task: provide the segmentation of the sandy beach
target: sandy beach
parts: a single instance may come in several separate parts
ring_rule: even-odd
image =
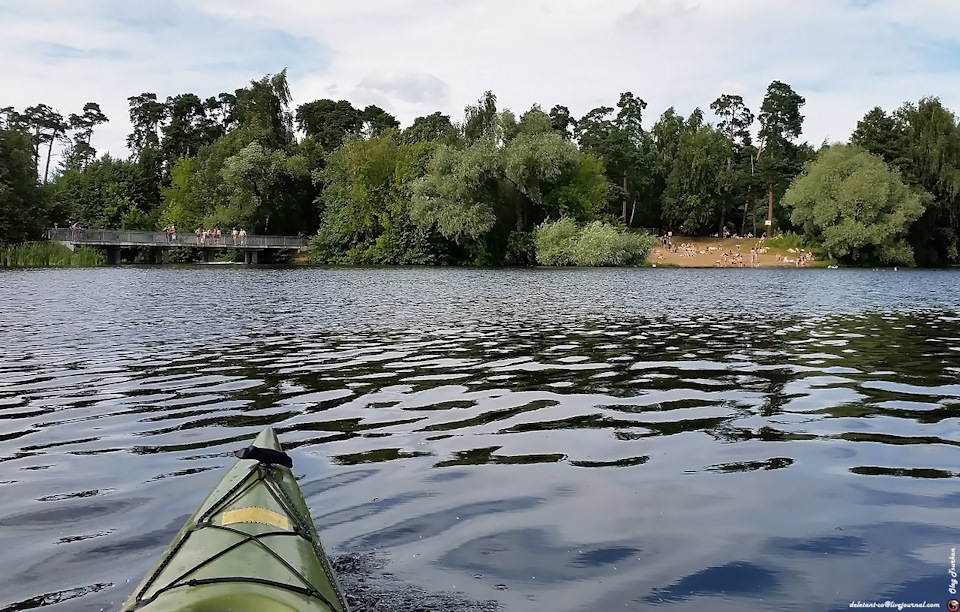
[[[781,249],[768,248],[756,256],[755,265],[751,265],[751,249],[756,248],[760,240],[753,238],[729,238],[725,239],[681,236],[672,236],[671,241],[674,249],[663,248],[659,244],[652,249],[649,258],[650,264],[681,267],[797,267],[797,260],[802,253]],[[805,262],[803,267],[818,266],[816,259]]]

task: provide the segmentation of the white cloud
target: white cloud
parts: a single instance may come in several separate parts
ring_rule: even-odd
[[[449,85],[433,75],[422,73],[410,73],[408,74],[375,74],[369,75],[361,80],[357,89],[358,93],[368,92],[386,97],[413,104],[423,104],[441,106],[448,104]]]
[[[756,114],[767,85],[775,79],[789,83],[806,98],[804,138],[813,144],[847,138],[864,112],[877,105],[890,109],[926,95],[938,95],[948,107],[960,110],[960,38],[954,25],[960,21],[960,6],[951,0],[875,0],[810,0],[800,3],[787,0],[648,0],[594,3],[572,1],[367,0],[350,3],[306,3],[299,0],[204,0],[168,2],[145,0],[135,5],[118,0],[60,1],[0,9],[0,52],[6,57],[7,83],[15,84],[0,102],[21,107],[45,101],[66,113],[78,110],[86,100],[99,101],[113,121],[98,131],[93,145],[125,155],[127,97],[149,90],[163,98],[190,90],[204,97],[240,87],[252,79],[288,66],[295,104],[325,97],[349,99],[356,105],[376,104],[395,114],[407,126],[416,116],[440,110],[455,119],[488,88],[496,93],[501,105],[520,113],[534,103],[567,105],[576,117],[599,105],[614,106],[621,91],[630,91],[649,102],[645,124],[649,125],[670,105],[685,115],[698,106],[704,109],[721,93],[739,93]]]

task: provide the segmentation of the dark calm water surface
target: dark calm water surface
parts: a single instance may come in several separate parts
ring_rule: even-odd
[[[378,553],[401,585],[499,602],[505,610],[842,610],[852,601],[947,602],[951,549],[960,545],[960,272],[822,270],[685,270],[241,269],[212,267],[0,271],[0,610],[95,611],[117,609],[225,469],[263,426],[272,424],[295,459],[295,471],[330,554]]]

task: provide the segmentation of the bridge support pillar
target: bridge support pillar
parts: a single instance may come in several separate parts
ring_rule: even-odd
[[[109,247],[106,249],[107,253],[107,263],[110,265],[119,265],[121,262],[121,251],[120,247]]]
[[[252,250],[244,251],[244,264],[258,264],[258,251]]]
[[[206,248],[208,249],[203,249],[203,257],[205,263],[209,263],[213,262],[215,253],[213,249]]]
[[[168,248],[158,247],[153,249],[154,260],[156,264],[165,264],[169,263],[170,259],[170,252]]]

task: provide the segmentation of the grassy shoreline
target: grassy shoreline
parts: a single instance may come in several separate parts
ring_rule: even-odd
[[[91,247],[79,247],[72,251],[63,245],[55,242],[30,242],[12,245],[0,245],[0,267],[17,268],[37,267],[100,266],[105,264],[106,258],[102,253]]]

